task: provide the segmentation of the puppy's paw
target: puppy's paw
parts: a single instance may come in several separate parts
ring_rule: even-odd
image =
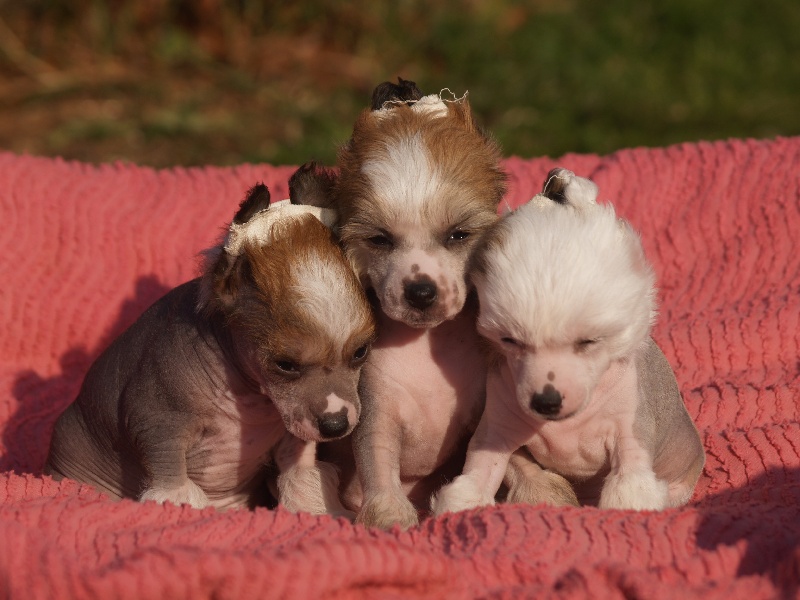
[[[210,504],[209,500],[204,491],[192,481],[187,479],[185,483],[179,487],[167,489],[155,487],[145,490],[138,499],[142,502],[151,500],[161,504],[165,502],[170,502],[177,505],[186,504],[198,509],[206,507]]]
[[[448,512],[456,512],[471,509],[480,506],[494,504],[494,499],[490,497],[486,497],[482,490],[466,475],[460,475],[449,484],[443,487],[431,500],[431,506],[433,514],[438,515]]]
[[[546,504],[552,506],[580,506],[572,484],[562,476],[550,471],[542,470],[534,480],[520,478],[516,480],[509,486],[506,503],[518,503],[535,505],[540,504]]]
[[[288,510],[292,512],[307,512],[313,514],[330,514],[336,516],[343,516],[352,519],[354,515],[343,507],[338,495],[338,475],[334,466],[318,460],[313,467],[294,466],[279,475],[277,483],[279,502]]]
[[[656,478],[655,473],[649,469],[639,469],[626,472],[611,473],[604,482],[598,506],[602,508],[642,510],[661,510],[668,506],[668,484]]]
[[[368,526],[387,529],[397,524],[404,529],[417,525],[419,521],[417,510],[409,500],[401,494],[382,492],[364,500],[361,508],[356,518],[356,522]]]

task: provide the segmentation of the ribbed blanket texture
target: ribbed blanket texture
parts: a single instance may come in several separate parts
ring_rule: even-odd
[[[157,170],[127,164],[93,165],[0,153],[0,598],[244,599],[293,598],[691,598],[714,599],[795,597],[800,581],[800,355],[800,137],[687,144],[655,149],[627,149],[605,156],[569,154],[556,160],[508,158],[509,206],[518,206],[539,191],[548,170],[559,164],[598,183],[600,201],[609,201],[638,229],[659,281],[659,319],[653,334],[673,366],[688,410],[699,428],[707,453],[706,465],[690,505],[657,513],[501,505],[426,520],[410,531],[367,529],[344,520],[264,509],[221,512],[130,501],[113,502],[91,488],[69,481],[57,483],[41,474],[55,418],[74,398],[91,362],[109,342],[165,291],[197,275],[200,251],[216,243],[247,189],[262,180],[278,200],[287,197],[287,181],[295,167],[258,165]]]

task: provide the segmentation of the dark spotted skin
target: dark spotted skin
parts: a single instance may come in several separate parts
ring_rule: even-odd
[[[215,435],[218,424],[216,399],[230,393],[258,397],[258,388],[242,370],[230,334],[220,319],[205,319],[194,310],[198,300],[200,280],[196,279],[174,289],[145,312],[135,324],[115,340],[90,368],[77,398],[56,422],[45,472],[57,479],[65,477],[90,484],[114,498],[138,498],[148,487],[159,486],[169,488],[180,484],[188,473],[202,473],[214,459],[205,449],[204,440]],[[256,445],[261,446],[253,455],[244,458],[227,489],[208,489],[209,499],[222,505],[253,505],[262,489],[267,450],[277,441],[265,434]],[[281,431],[281,418],[266,397],[247,408],[248,421],[270,423],[266,430]]]

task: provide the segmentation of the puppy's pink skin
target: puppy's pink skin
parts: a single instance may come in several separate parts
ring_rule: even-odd
[[[417,509],[428,510],[430,493],[460,471],[468,440],[478,421],[484,403],[486,365],[481,342],[475,330],[475,306],[466,277],[471,252],[481,235],[497,218],[497,206],[505,190],[505,177],[500,168],[500,149],[475,126],[466,99],[444,103],[432,96],[415,105],[402,102],[386,104],[382,100],[358,118],[351,139],[339,155],[340,176],[335,189],[342,241],[365,286],[374,292],[379,334],[361,379],[362,419],[352,436],[358,476],[343,472],[345,505],[359,512],[357,521],[374,527],[409,526],[418,523]],[[421,287],[436,291],[422,299]]]
[[[617,219],[612,207],[595,205],[596,186],[560,168],[550,173],[544,192],[503,220],[489,235],[476,260],[474,279],[482,307],[477,327],[498,352],[488,374],[486,408],[469,448],[462,475],[440,491],[432,506],[437,514],[492,503],[511,453],[524,446],[539,464],[571,481],[581,502],[606,508],[655,510],[688,502],[705,461],[701,439],[683,403],[673,371],[649,333],[654,317],[655,276],[645,259],[638,237],[629,225]]]
[[[407,526],[416,521],[416,512],[406,498],[416,505],[426,507],[430,496],[439,486],[444,477],[457,474],[466,444],[480,417],[485,386],[485,361],[474,326],[475,310],[471,305],[454,318],[432,329],[416,329],[381,314],[377,316],[379,335],[362,373],[362,388],[370,391],[369,401],[364,400],[361,424],[353,434],[363,490],[360,485],[351,485],[345,492],[344,505],[368,511],[371,502],[386,502],[387,496],[394,498],[389,504],[407,508],[406,514],[385,515],[374,525],[387,526],[397,522]]]
[[[611,508],[621,508],[609,494],[623,495],[628,508],[657,509],[685,504],[691,495],[702,463],[687,461],[685,453],[658,446],[655,439],[643,439],[637,423],[641,384],[635,363],[661,353],[649,338],[632,358],[612,362],[599,381],[582,410],[576,414],[559,420],[546,420],[523,408],[517,396],[518,386],[506,361],[502,361],[490,370],[487,379],[487,402],[481,421],[471,442],[462,476],[441,491],[433,507],[437,514],[490,504],[503,479],[507,462],[512,452],[526,446],[539,464],[574,481],[581,502]],[[680,438],[684,422],[675,419],[673,432],[661,431],[659,436]],[[610,485],[622,487],[617,490],[606,489]],[[597,477],[605,478],[605,483],[597,481]]]

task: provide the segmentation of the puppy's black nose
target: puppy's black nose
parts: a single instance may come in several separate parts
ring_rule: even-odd
[[[542,392],[534,393],[531,398],[530,405],[531,409],[540,414],[546,416],[552,416],[559,413],[562,403],[562,398],[561,394],[553,385],[548,383],[544,387]]]
[[[323,413],[318,419],[318,427],[321,435],[326,438],[334,438],[343,435],[347,430],[349,425],[348,420],[347,411],[344,407],[336,413]]]
[[[432,305],[437,297],[437,288],[435,283],[425,280],[408,283],[405,287],[404,296],[408,303],[413,307],[422,310]]]

